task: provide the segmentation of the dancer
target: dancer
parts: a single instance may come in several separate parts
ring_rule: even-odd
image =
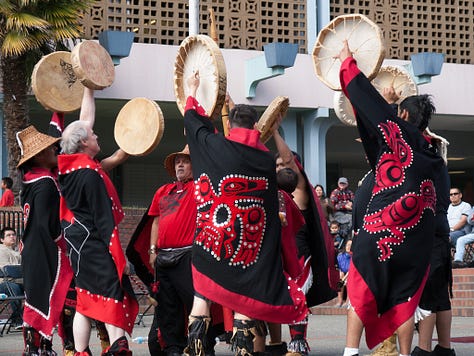
[[[192,161],[195,184],[195,197],[198,206],[197,227],[193,248],[193,277],[195,296],[189,322],[188,346],[184,353],[195,355],[200,354],[209,322],[209,311],[211,300],[235,311],[233,345],[236,354],[249,356],[253,351],[253,341],[255,333],[263,334],[257,319],[280,323],[298,322],[305,318],[307,311],[304,294],[299,290],[294,282],[284,277],[280,253],[280,222],[278,218],[278,201],[274,160],[268,150],[259,140],[260,133],[254,128],[258,118],[255,109],[247,105],[236,105],[231,111],[229,117],[230,132],[226,137],[216,133],[212,124],[195,98],[200,81],[198,73],[187,79],[191,94],[187,101],[184,123]]]
[[[25,343],[24,355],[37,355],[40,351],[46,355],[56,355],[52,348],[52,337],[55,327],[59,325],[58,331],[65,344],[69,344],[63,325],[60,321],[65,303],[67,291],[72,279],[72,272],[66,254],[66,245],[61,229],[59,218],[59,207],[60,195],[56,179],[57,155],[57,142],[61,139],[39,133],[34,126],[30,126],[17,134],[17,138],[21,151],[21,156],[18,166],[22,179],[21,203],[25,220],[25,228],[22,238],[22,266],[24,286],[26,299],[23,317],[24,324],[23,331]]]
[[[95,104],[92,90],[85,88],[84,96],[81,108],[81,120],[69,124],[62,136],[61,146],[63,153],[58,158],[59,180],[62,196],[60,217],[68,247],[69,256],[75,278],[77,295],[76,313],[74,319],[74,336],[76,349],[80,355],[87,355],[91,328],[90,321],[94,319],[104,322],[109,336],[111,345],[105,355],[131,355],[125,333],[131,334],[138,311],[138,306],[127,273],[128,267],[121,246],[118,231],[118,225],[124,216],[117,193],[110,179],[105,171],[125,160],[128,156],[120,149],[112,156],[99,163],[95,157],[101,150],[92,128],[95,118]]]
[[[363,327],[365,326],[368,347],[372,348],[398,330],[401,356],[410,354],[414,325],[413,316],[421,296],[427,276],[436,223],[435,215],[437,194],[435,186],[440,178],[439,174],[444,164],[443,159],[431,150],[430,144],[422,135],[435,109],[427,96],[412,97],[416,104],[416,111],[410,112],[407,108],[408,100],[401,102],[398,118],[390,106],[359,70],[346,41],[339,55],[342,64],[340,72],[342,88],[355,110],[359,132],[368,160],[376,178],[362,228],[353,242],[353,257],[347,282],[348,296],[352,307],[349,311],[345,356],[357,355]],[[427,252],[410,259],[414,251]]]

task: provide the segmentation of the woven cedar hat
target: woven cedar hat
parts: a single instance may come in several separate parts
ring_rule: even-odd
[[[20,160],[17,166],[17,169],[26,162],[38,154],[45,149],[58,142],[61,138],[55,138],[51,136],[43,134],[37,131],[34,126],[28,126],[27,128],[21,131],[16,134],[17,141],[20,148],[21,154]]]
[[[182,151],[169,154],[165,159],[164,162],[164,166],[168,172],[172,177],[176,177],[175,166],[175,160],[176,156],[181,155],[185,155],[189,157],[187,158],[190,158],[190,154],[188,145],[186,145],[183,149]]]

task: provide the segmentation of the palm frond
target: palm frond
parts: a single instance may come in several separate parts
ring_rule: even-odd
[[[2,55],[7,56],[17,56],[22,54],[28,51],[39,47],[42,44],[36,38],[36,37],[29,34],[25,36],[23,33],[10,31],[4,37],[3,42],[1,48]]]
[[[41,18],[28,13],[18,13],[12,14],[7,18],[6,25],[6,31],[22,31],[27,32],[33,29],[46,30],[50,25],[47,21]]]

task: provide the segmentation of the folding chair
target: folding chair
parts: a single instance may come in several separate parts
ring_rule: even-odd
[[[474,242],[470,243],[465,245],[465,251],[466,251],[464,255],[464,262],[469,263],[473,263],[474,261]]]
[[[131,274],[129,276],[135,295],[140,306],[140,310],[144,310],[138,314],[135,324],[138,325],[142,324],[144,328],[146,326],[143,320],[145,316],[150,315],[154,315],[153,310],[150,311],[153,305],[150,302],[148,298],[149,296],[149,292],[145,284],[139,279],[137,275]]]
[[[0,269],[0,273],[2,289],[8,297],[5,299],[0,300],[0,314],[6,315],[8,318],[4,321],[3,326],[0,332],[0,336],[3,336],[4,332],[8,333],[13,325],[15,323],[22,319],[23,309],[23,302],[25,298],[22,287],[17,283],[22,281],[22,273],[20,265],[8,265]]]

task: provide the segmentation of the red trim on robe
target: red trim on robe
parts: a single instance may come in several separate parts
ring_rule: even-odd
[[[270,151],[265,145],[261,143],[260,138],[261,133],[257,130],[253,129],[239,128],[232,128],[230,131],[228,136],[226,136],[226,139],[236,142],[258,149],[262,151]]]
[[[199,115],[204,117],[208,117],[208,116],[205,110],[199,103],[195,97],[189,96],[187,99],[185,109],[184,111],[186,112],[188,110],[195,110]]]
[[[289,194],[281,190],[279,191],[284,195],[286,219],[287,225],[281,227],[282,257],[284,270],[291,278],[295,279],[303,273],[304,260],[303,262],[298,259],[298,252],[296,242],[296,235],[299,230],[305,223],[304,218],[299,209]]]
[[[51,119],[50,124],[51,125],[56,127],[58,131],[62,133],[64,129],[64,113],[54,112]]]
[[[62,234],[55,240],[58,250],[58,268],[56,272],[55,282],[49,296],[49,314],[45,315],[39,312],[36,308],[25,301],[25,305],[23,313],[23,321],[34,328],[47,339],[51,339],[55,328],[57,325],[59,336],[63,339],[65,335],[65,331],[61,322],[61,318],[69,286],[73,277],[73,272],[68,259],[66,243]],[[35,167],[24,174],[23,181],[28,182],[47,177],[52,178],[56,184],[56,176],[49,170],[45,168]],[[58,195],[60,194],[58,187]]]
[[[262,302],[243,295],[226,290],[204,274],[200,273],[193,265],[192,267],[194,286],[197,293],[204,295],[212,295],[212,301],[254,319],[283,324],[294,323],[301,321],[307,316],[307,308],[305,296],[301,289],[296,284],[293,280],[287,276],[288,289],[294,304],[278,306]],[[204,286],[205,291],[201,290],[201,286]]]
[[[49,298],[49,315],[44,315],[32,306],[26,302],[23,313],[23,321],[34,328],[50,341],[52,338],[55,327],[58,326],[58,334],[63,339],[65,334],[63,326],[61,322],[61,318],[69,286],[73,276],[73,272],[66,255],[65,242],[63,236],[61,235],[59,240],[55,241],[58,248],[58,266],[55,283],[51,291]]]
[[[104,182],[108,194],[111,199],[112,205],[112,213],[114,218],[115,226],[110,238],[109,251],[112,256],[117,268],[119,280],[122,281],[127,262],[122,248],[119,236],[118,225],[124,216],[121,204],[114,186],[108,175],[102,168],[99,162],[93,159],[86,154],[80,153],[78,154],[58,155],[58,164],[61,170],[59,174],[66,174],[75,170],[82,169],[92,169],[97,171]],[[138,304],[136,299],[124,292],[124,303],[117,300],[112,305],[109,299],[86,292],[76,287],[77,295],[77,311],[87,316],[122,328],[130,334],[132,333],[135,319],[138,312]],[[73,214],[67,207],[63,198],[61,199],[60,214],[62,220],[71,219],[66,221],[72,222]],[[102,298],[100,304],[98,298]]]
[[[324,213],[319,197],[316,195],[316,191],[314,189],[310,189],[313,199],[318,211],[318,215],[323,236],[326,251],[327,261],[327,266],[328,280],[330,288],[334,290],[338,290],[338,283],[340,279],[339,271],[336,269],[335,264],[336,259],[332,236],[330,235],[328,224],[326,219]],[[295,156],[294,160],[298,168],[302,172],[304,172],[304,169],[302,165]],[[311,187],[311,183],[307,180],[307,184]]]
[[[350,82],[355,77],[360,73],[360,69],[357,67],[357,63],[355,59],[352,57],[348,57],[342,64],[340,70],[340,81],[342,89],[342,90],[346,96],[347,97],[349,97],[346,87]]]
[[[397,304],[385,313],[381,315],[378,315],[376,299],[363,278],[351,260],[347,282],[348,298],[354,310],[363,323],[365,328],[366,343],[370,350],[393,334],[400,326],[413,316],[419,303],[429,272],[429,266],[418,289],[414,295],[406,302]]]

